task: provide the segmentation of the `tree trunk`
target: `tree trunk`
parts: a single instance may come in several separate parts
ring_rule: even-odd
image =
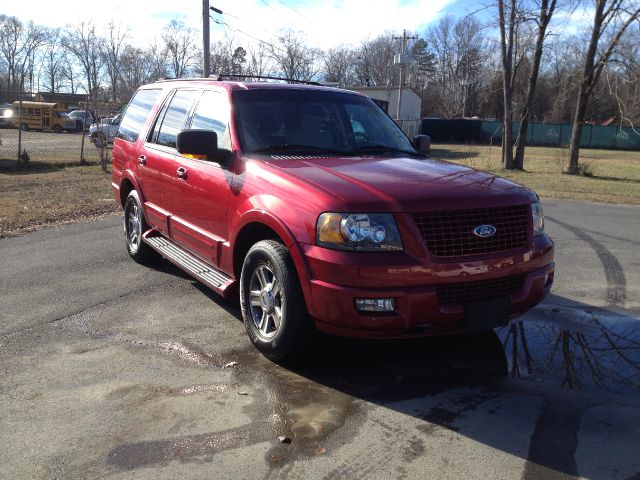
[[[528,86],[525,106],[521,116],[519,129],[516,141],[514,164],[515,168],[519,170],[524,170],[524,157],[527,133],[529,122],[534,101],[545,37],[547,28],[556,6],[556,0],[552,0],[549,6],[549,0],[542,0],[541,5],[540,14],[538,22],[538,30],[532,68],[528,81]]]
[[[510,1],[509,23],[506,26],[504,0],[498,0],[499,26],[500,31],[503,89],[503,121],[502,144],[502,165],[504,169],[510,170],[514,168],[513,154],[513,137],[512,132],[513,110],[512,100],[514,75],[513,68],[513,56],[514,52],[513,47],[515,23],[516,19],[516,4],[515,0]]]
[[[575,175],[579,173],[579,160],[580,142],[582,133],[583,123],[587,105],[588,95],[587,90],[582,83],[579,88],[576,110],[574,115],[570,142],[569,165],[567,171],[567,173]]]
[[[588,98],[593,81],[594,73],[594,62],[598,45],[602,32],[602,25],[604,18],[603,12],[607,0],[597,0],[594,16],[594,22],[589,43],[586,54],[582,74],[582,79],[580,84],[572,128],[572,133],[570,143],[569,164],[567,173],[576,175],[579,171],[578,161],[579,161],[580,140],[584,118],[586,110]]]

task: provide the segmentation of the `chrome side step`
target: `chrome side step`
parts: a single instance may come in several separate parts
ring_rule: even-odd
[[[150,246],[164,257],[184,270],[198,280],[211,287],[218,290],[223,290],[232,280],[232,278],[207,264],[164,237],[160,236],[152,236],[154,237],[143,236],[143,240]]]

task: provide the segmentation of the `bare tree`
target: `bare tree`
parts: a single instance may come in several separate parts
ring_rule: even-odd
[[[111,100],[115,102],[117,99],[117,93],[121,67],[121,55],[126,46],[126,42],[128,37],[128,31],[111,21],[107,26],[105,39],[101,46],[101,57],[105,65],[110,84],[110,88]]]
[[[317,72],[317,68],[316,63],[321,53],[317,49],[311,48],[305,45],[302,33],[288,29],[280,31],[277,44],[271,45],[269,52],[271,57],[277,66],[287,78],[298,80],[309,81],[313,79]]]
[[[357,52],[351,47],[345,45],[342,45],[329,49],[322,54],[322,71],[325,82],[337,83],[341,86],[349,86],[357,83],[355,76],[354,67],[357,61]]]
[[[537,30],[535,46],[529,76],[525,103],[521,113],[519,129],[516,140],[516,151],[514,161],[514,167],[522,171],[524,167],[524,156],[526,144],[527,131],[535,97],[537,84],[544,44],[547,34],[547,29],[556,8],[557,0],[540,0],[538,15],[536,20]]]
[[[482,78],[482,72],[486,62],[485,55],[485,40],[481,33],[481,26],[478,21],[471,17],[464,17],[456,21],[452,16],[445,16],[436,25],[429,29],[426,40],[432,55],[430,77],[432,81],[428,94],[429,101],[434,107],[434,114],[448,118],[454,118],[467,115],[471,101],[477,94]]]
[[[380,86],[397,86],[399,73],[398,68],[394,63],[394,56],[400,52],[400,43],[393,39],[393,33],[386,32],[372,40],[363,41],[358,51],[357,62],[355,68],[355,75],[361,85]]]
[[[516,0],[508,0],[509,4],[506,7],[504,0],[498,0],[500,43],[502,70],[503,98],[503,121],[502,144],[502,164],[504,169],[512,169],[515,167],[512,148],[513,144],[512,133],[513,111],[513,89],[516,71],[514,57],[516,53],[514,47],[514,42],[516,38],[517,16]]]
[[[271,61],[264,43],[261,43],[249,48],[249,57],[247,63],[247,74],[257,76],[267,75],[271,70]]]
[[[100,53],[102,45],[102,40],[96,33],[95,24],[82,22],[78,25],[70,27],[63,39],[63,44],[69,54],[77,60],[84,76],[87,93],[90,97],[95,99],[99,85],[101,70]]]
[[[154,81],[165,76],[165,58],[163,50],[155,44],[145,49],[138,48],[128,45],[124,49],[120,57],[120,84],[119,89],[121,101],[127,101],[135,92],[140,85]]]
[[[65,53],[62,44],[62,35],[60,29],[52,29],[48,31],[47,40],[44,46],[42,57],[44,70],[44,78],[46,82],[48,90],[53,93],[61,89],[63,81],[63,74],[65,58]]]
[[[7,77],[8,89],[14,93],[22,90],[26,73],[30,64],[32,64],[34,59],[35,53],[44,43],[46,38],[46,33],[45,28],[35,25],[32,21],[25,25],[18,18],[0,15],[0,51],[7,69]]]
[[[234,70],[233,59],[234,53],[237,48],[241,48],[237,44],[234,38],[228,37],[223,40],[215,43],[211,46],[210,59],[211,71],[215,73],[224,74],[235,74]]]
[[[200,57],[198,48],[196,46],[192,29],[186,27],[184,23],[172,20],[163,31],[162,36],[166,49],[168,58],[168,66],[169,74],[175,78],[180,78],[186,76],[196,61]]]
[[[594,19],[581,73],[578,93],[571,135],[568,174],[580,174],[579,162],[580,142],[587,104],[592,93],[599,80],[604,67],[611,58],[626,30],[640,18],[640,9],[636,0],[595,0]],[[600,42],[605,37],[605,47],[600,49]]]
[[[640,36],[640,26],[636,26],[626,37],[619,47],[615,60],[610,62],[610,66],[605,71],[605,81],[609,94],[614,97],[618,110],[620,122],[620,126],[630,126],[640,136],[640,53],[636,47],[637,40]]]

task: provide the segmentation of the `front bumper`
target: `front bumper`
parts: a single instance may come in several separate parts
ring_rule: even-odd
[[[307,306],[318,330],[333,334],[362,338],[396,338],[459,333],[464,331],[464,305],[440,304],[436,288],[444,285],[496,279],[517,275],[525,276],[522,286],[510,295],[512,318],[519,316],[540,302],[549,292],[552,286],[555,266],[553,262],[553,242],[545,235],[534,238],[532,250],[515,255],[463,262],[436,262],[404,253],[375,253],[367,254],[335,251],[309,245],[303,246],[304,257],[312,275]],[[381,314],[365,314],[355,310],[355,298],[395,298],[396,312]]]

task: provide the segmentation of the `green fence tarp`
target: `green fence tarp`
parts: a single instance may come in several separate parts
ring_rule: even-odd
[[[430,135],[433,142],[448,142],[452,141],[466,143],[500,143],[502,135],[502,123],[498,121],[486,120],[471,120],[457,119],[453,120],[437,119],[423,119],[421,132]],[[611,149],[640,150],[640,131],[628,127],[583,125],[581,139],[581,147]],[[565,146],[569,144],[572,129],[570,124],[530,123],[527,133],[527,144],[543,146]],[[514,139],[518,132],[519,122],[513,122],[512,127]]]

